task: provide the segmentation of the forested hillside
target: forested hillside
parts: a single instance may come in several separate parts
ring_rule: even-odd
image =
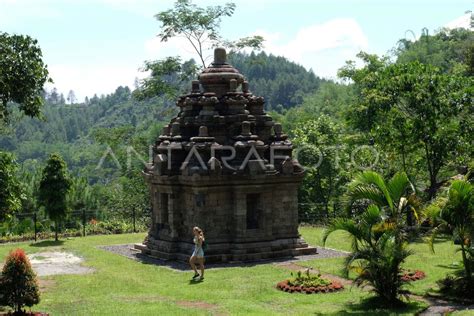
[[[100,97],[96,95],[89,97],[82,103],[67,104],[63,98],[59,97],[56,90],[44,93],[45,105],[42,119],[32,118],[14,119],[7,132],[0,136],[0,147],[15,153],[19,161],[29,164],[31,160],[44,161],[51,152],[60,152],[73,173],[87,177],[92,184],[107,175],[94,170],[108,145],[113,146],[123,152],[128,145],[136,144],[138,139],[143,139],[140,153],[146,161],[148,153],[145,144],[152,144],[154,139],[159,133],[159,128],[178,112],[173,101],[165,96],[156,97],[139,101],[134,98],[130,87],[118,87],[114,93]],[[266,96],[267,107],[281,110],[293,107],[301,103],[304,96],[315,92],[322,81],[310,71],[284,58],[263,53],[249,55],[237,53],[232,55],[230,62],[247,77],[255,94]],[[110,137],[115,131],[123,136],[120,143]],[[183,89],[189,88],[189,81]]]
[[[293,107],[302,103],[304,96],[310,93],[314,93],[325,80],[321,79],[314,74],[312,70],[308,71],[302,66],[294,63],[281,56],[268,55],[264,52],[256,53],[253,52],[249,54],[236,53],[230,55],[229,62],[243,74],[245,75],[249,82],[253,93],[265,97],[267,109],[279,111]]]

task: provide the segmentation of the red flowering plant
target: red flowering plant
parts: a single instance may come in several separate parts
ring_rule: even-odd
[[[6,259],[6,262],[0,276],[0,305],[9,306],[14,309],[16,315],[20,315],[24,314],[23,308],[26,306],[30,307],[39,303],[40,298],[39,287],[36,275],[32,268],[29,260],[23,249],[17,249],[10,252]]]
[[[417,270],[413,271],[403,271],[403,273],[401,279],[404,282],[408,282],[420,280],[425,278],[425,276],[426,276],[424,272],[420,270]]]

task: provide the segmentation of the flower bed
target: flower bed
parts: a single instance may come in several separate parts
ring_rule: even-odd
[[[426,276],[424,272],[420,270],[417,270],[413,271],[405,271],[403,275],[402,276],[402,281],[406,282],[410,282],[420,280],[425,278]]]
[[[326,293],[338,291],[344,289],[343,285],[339,282],[331,280],[324,278],[322,278],[320,274],[315,275],[311,275],[308,270],[304,274],[299,271],[295,277],[282,281],[277,284],[277,288],[283,291],[287,292],[292,293],[296,292],[309,294],[318,293]]]

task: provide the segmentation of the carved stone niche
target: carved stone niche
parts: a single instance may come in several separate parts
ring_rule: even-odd
[[[187,261],[193,249],[192,227],[199,226],[204,230],[208,247],[205,254],[207,262],[248,261],[317,253],[316,248],[308,246],[298,233],[298,201],[297,192],[305,172],[292,155],[293,147],[287,135],[283,133],[281,125],[275,122],[264,110],[264,98],[252,95],[245,77],[227,62],[225,49],[219,48],[215,50],[214,62],[200,74],[198,80],[192,81],[190,93],[179,97],[176,105],[182,110],[162,131],[155,142],[153,164],[147,166],[143,173],[152,193],[152,225],[145,242],[134,246],[145,254],[163,259]]]

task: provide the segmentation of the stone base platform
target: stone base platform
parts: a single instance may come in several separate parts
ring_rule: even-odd
[[[207,263],[218,262],[244,262],[264,260],[287,257],[317,254],[317,248],[309,246],[302,238],[287,238],[277,240],[257,242],[223,243],[209,244],[205,252],[205,258]],[[179,242],[172,242],[160,240],[147,239],[146,244],[135,244],[134,248],[143,254],[148,256],[166,260],[174,260],[187,262],[195,246],[191,243]]]

